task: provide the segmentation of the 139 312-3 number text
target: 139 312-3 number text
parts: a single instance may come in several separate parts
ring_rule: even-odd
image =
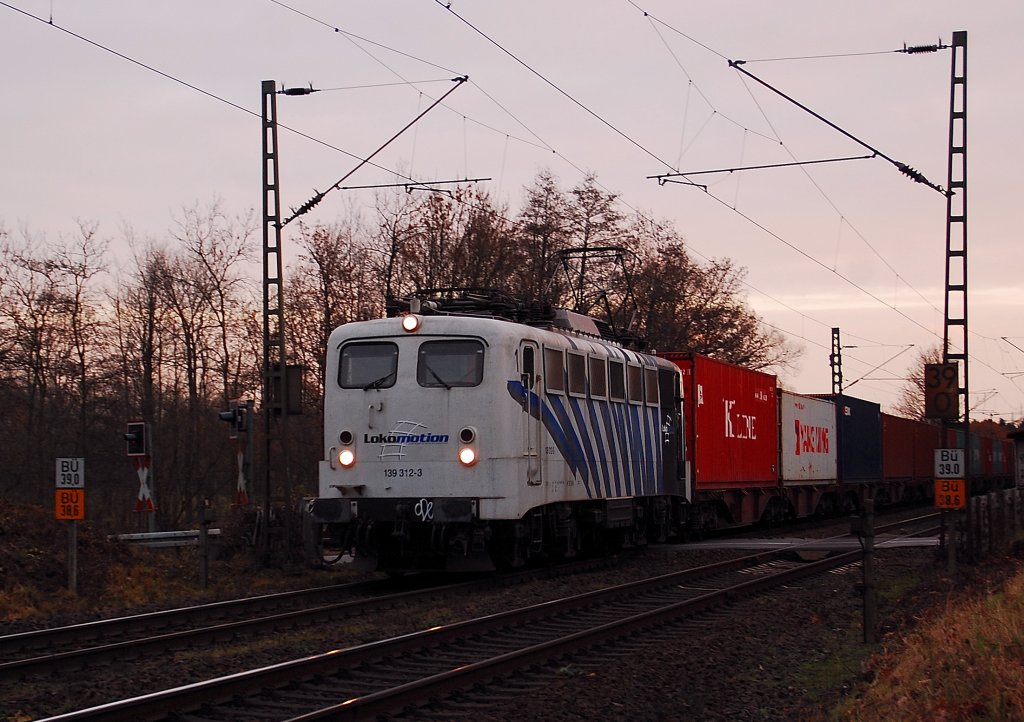
[[[399,468],[388,468],[384,469],[384,474],[385,478],[414,478],[423,476],[423,469],[419,467],[401,467]]]

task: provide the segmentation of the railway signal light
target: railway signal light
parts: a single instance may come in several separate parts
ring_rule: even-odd
[[[235,433],[246,433],[249,429],[249,407],[244,402],[232,401],[229,409],[218,413],[219,419],[231,424]]]
[[[959,395],[960,391],[959,382],[959,372],[958,363],[945,363],[925,364],[925,372],[924,376],[925,386],[925,418],[955,421],[960,418]]]
[[[146,455],[147,451],[146,428],[146,423],[142,421],[135,421],[126,423],[126,430],[123,437],[126,442],[126,455],[130,457],[141,457]]]

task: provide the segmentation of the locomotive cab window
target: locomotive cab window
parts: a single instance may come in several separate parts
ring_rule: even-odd
[[[605,360],[601,358],[589,357],[588,361],[589,365],[589,372],[591,396],[597,398],[605,398],[608,392]]]
[[[567,359],[569,390],[571,395],[584,396],[586,392],[586,357],[577,353],[567,352]]]
[[[367,389],[392,387],[395,383],[397,376],[398,348],[396,344],[388,342],[361,342],[347,344],[341,347],[338,382],[341,387],[349,389],[358,388]]]
[[[609,370],[608,374],[609,390],[609,396],[612,401],[624,401],[626,397],[625,391],[624,366],[622,362],[609,360]]]
[[[544,365],[545,387],[549,393],[558,393],[560,394],[565,392],[565,383],[564,360],[563,353],[560,349],[544,348]]]
[[[534,369],[534,347],[530,346],[522,346],[522,373],[532,379],[537,372]]]
[[[645,387],[645,400],[648,405],[658,407],[660,402],[660,398],[657,369],[644,367]]]
[[[639,404],[643,402],[644,398],[643,389],[643,377],[642,368],[638,366],[627,365],[627,384],[628,398],[630,402]]]
[[[482,381],[484,348],[481,342],[474,340],[445,340],[441,341],[425,341],[419,348],[417,368],[417,380],[420,386],[449,388],[478,386]]]
[[[532,388],[535,376],[535,354],[533,346],[525,345],[522,348],[522,357],[521,368],[522,382],[526,388]]]

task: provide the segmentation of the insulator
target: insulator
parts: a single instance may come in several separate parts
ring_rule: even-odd
[[[898,163],[897,168],[904,174],[917,182],[923,183],[927,183],[927,181],[923,175],[915,169],[905,164]]]
[[[934,45],[929,45],[907,46],[905,44],[902,52],[909,54],[914,54],[932,52],[936,52],[944,47],[940,45],[936,44]]]
[[[297,209],[292,209],[293,214],[293,218],[303,215],[314,207],[322,200],[326,193],[317,192],[313,197]]]

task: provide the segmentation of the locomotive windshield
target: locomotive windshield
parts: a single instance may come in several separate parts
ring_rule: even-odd
[[[424,387],[442,387],[447,388],[476,386],[480,384],[483,374],[483,343],[473,340],[425,341],[419,348],[417,371],[417,382]]]
[[[339,385],[343,388],[360,388],[367,389],[392,387],[395,383],[397,375],[398,348],[396,344],[388,342],[365,342],[348,344],[341,349],[341,358],[339,368]]]

